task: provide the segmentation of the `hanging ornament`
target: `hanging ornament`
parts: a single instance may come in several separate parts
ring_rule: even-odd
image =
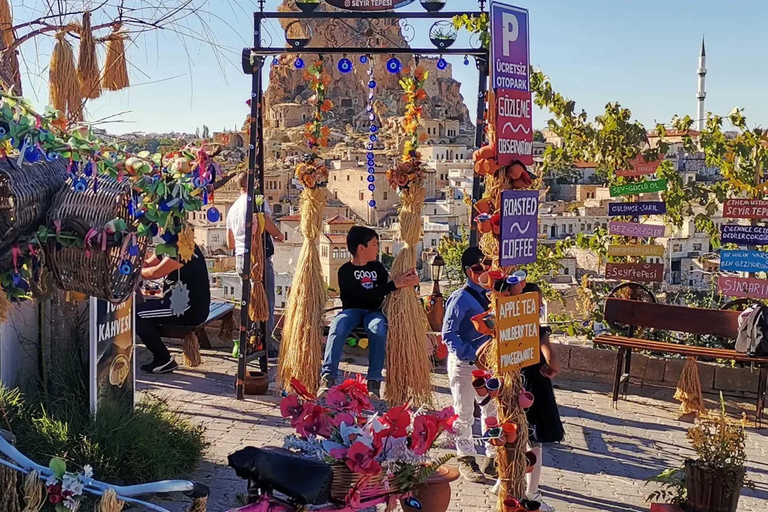
[[[294,62],[294,65],[296,69],[303,69],[305,64],[302,58],[299,57],[298,56]]]
[[[340,59],[337,65],[339,71],[344,74],[350,73],[353,69],[353,65],[350,59],[349,59],[345,57],[341,59]]]
[[[372,199],[372,200],[369,201],[369,206],[372,208],[376,208],[376,201]]]
[[[369,89],[373,89],[376,88],[377,84],[375,80],[370,80],[368,83],[368,85]]]
[[[0,121],[0,139],[5,140],[7,139],[10,133],[10,127],[8,123],[4,121]]]
[[[369,172],[369,175],[367,177],[367,181],[371,183],[375,182],[375,178],[374,174],[370,174]]]
[[[393,57],[387,61],[386,66],[387,70],[392,74],[396,74],[400,72],[402,68],[402,65],[398,58]]]
[[[87,184],[84,178],[81,177],[74,180],[73,185],[74,190],[79,193],[85,192],[87,188]]]
[[[465,56],[463,62],[465,66],[468,66],[469,64],[469,60],[468,56]]]
[[[368,206],[374,209],[376,205],[375,200],[375,155],[372,151],[373,147],[373,143],[377,141],[378,126],[376,123],[376,117],[373,104],[374,100],[374,91],[377,85],[373,77],[374,71],[372,60],[367,72],[370,79],[368,83],[369,91],[366,109],[370,123],[369,129],[370,135],[370,142],[365,145],[368,151],[366,157],[367,169],[368,173],[367,180],[369,184],[368,189],[371,194],[371,198]],[[393,58],[387,62],[387,69],[391,72],[397,72],[392,70],[396,68],[398,71],[400,67],[400,63],[397,59]]]
[[[361,64],[365,64],[368,63],[369,59],[367,55],[361,55],[359,59],[359,60]]]
[[[189,291],[185,283],[177,282],[171,289],[170,303],[171,309],[173,314],[178,317],[184,314],[190,307]]]
[[[436,65],[437,65],[437,69],[442,70],[446,69],[447,67],[447,61],[442,57],[440,57]]]
[[[120,266],[119,270],[122,275],[130,275],[132,271],[132,267],[131,263],[127,260],[124,260]]]
[[[207,212],[206,214],[208,221],[213,223],[218,222],[221,216],[219,210],[214,206],[212,206]]]
[[[271,61],[272,66],[277,66],[279,64],[279,60],[278,59],[276,56],[273,56],[272,63]]]

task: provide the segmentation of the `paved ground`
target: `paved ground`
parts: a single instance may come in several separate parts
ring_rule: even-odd
[[[654,487],[645,485],[644,479],[680,462],[691,453],[685,440],[685,433],[690,424],[677,421],[678,404],[672,400],[672,391],[663,389],[635,389],[628,400],[621,402],[617,410],[611,409],[607,386],[560,380],[556,394],[568,436],[564,443],[545,449],[542,489],[546,498],[559,512],[572,511],[642,512],[650,509],[644,498]],[[233,386],[236,365],[226,350],[204,351],[204,365],[196,369],[184,369],[167,376],[139,376],[139,389],[167,396],[194,421],[205,425],[211,446],[194,478],[209,485],[212,492],[208,511],[223,512],[240,504],[246,486],[226,465],[226,455],[244,446],[280,445],[283,435],[291,430],[279,416],[278,396],[251,397],[244,401],[235,401]],[[768,430],[750,429],[747,450],[749,457],[748,475],[756,484],[756,489],[743,491],[739,511],[755,512],[768,510]],[[488,487],[459,481],[453,484],[454,496],[450,512],[491,511],[495,500]],[[450,396],[444,371],[438,370],[435,380],[439,403],[449,405]],[[360,368],[347,364],[345,369],[353,371]],[[751,414],[754,407],[747,404],[744,408]],[[140,361],[144,362],[148,354],[141,352]],[[180,509],[177,504],[169,508]]]

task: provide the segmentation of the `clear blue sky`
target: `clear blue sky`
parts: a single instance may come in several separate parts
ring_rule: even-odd
[[[764,47],[768,3],[752,0],[665,0],[627,1],[605,0],[521,0],[516,4],[529,9],[531,21],[531,60],[551,78],[557,90],[572,98],[593,117],[609,101],[618,101],[632,109],[634,116],[650,128],[658,121],[667,123],[673,114],[695,115],[696,69],[701,37],[706,37],[708,75],[706,109],[723,115],[735,106],[745,107],[750,124],[768,124],[768,104],[765,100],[768,78]],[[214,131],[241,125],[248,111],[244,103],[249,96],[251,79],[240,71],[239,54],[242,47],[251,45],[252,15],[256,1],[211,0],[208,19],[219,45],[220,63],[208,45],[191,40],[182,46],[175,34],[157,32],[137,40],[129,51],[131,82],[139,85],[118,93],[110,93],[88,105],[94,119],[129,111],[121,116],[123,123],[102,125],[115,134],[131,131],[191,131],[205,123]],[[25,95],[39,106],[47,102],[47,65],[52,46],[51,37],[24,44],[21,50],[33,73],[26,74]],[[474,116],[477,79],[474,65],[464,66],[461,58],[450,59],[470,110]],[[428,25],[416,23],[418,35],[412,46],[430,46],[426,36]],[[477,6],[473,0],[448,0],[447,10],[458,10],[467,5]],[[268,28],[276,47],[282,43],[282,31],[274,21]],[[543,127],[548,116],[538,111],[534,123]],[[193,33],[200,37],[197,22],[189,22]],[[267,8],[273,10],[280,1],[267,0]],[[28,19],[20,7],[16,22]],[[405,9],[421,10],[417,2]],[[43,72],[43,80],[33,74]]]

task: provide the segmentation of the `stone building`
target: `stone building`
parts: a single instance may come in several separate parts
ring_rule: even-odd
[[[374,183],[376,188],[373,196],[368,189],[369,185],[367,167],[356,161],[333,161],[329,174],[328,190],[334,198],[339,200],[346,204],[354,214],[368,224],[376,226],[399,201],[397,193],[391,189],[386,179],[386,166],[375,166]],[[372,208],[369,203],[372,197],[376,202],[376,207]]]
[[[278,103],[269,107],[268,120],[271,128],[286,129],[300,126],[306,123],[310,118],[312,114],[312,108],[309,104],[287,103]]]

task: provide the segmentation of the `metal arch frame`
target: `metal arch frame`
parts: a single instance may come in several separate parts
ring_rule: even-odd
[[[462,55],[474,57],[479,74],[478,85],[478,99],[476,116],[475,147],[481,147],[485,140],[485,96],[488,90],[488,83],[490,55],[488,49],[471,47],[439,49],[435,48],[413,48],[394,45],[373,47],[306,47],[302,48],[268,47],[262,45],[262,23],[269,19],[322,20],[334,20],[355,31],[345,20],[394,20],[403,21],[407,24],[408,20],[444,20],[459,15],[479,16],[483,14],[489,14],[485,7],[486,0],[478,0],[479,10],[471,12],[421,12],[385,11],[361,12],[357,11],[309,12],[264,12],[264,1],[259,1],[261,10],[254,12],[254,47],[243,49],[241,62],[244,73],[252,75],[248,177],[245,240],[251,240],[254,208],[254,195],[258,178],[258,189],[264,193],[264,143],[263,138],[264,98],[262,71],[267,56],[279,54],[301,54],[314,53],[326,55],[363,54],[411,54],[415,56]],[[269,349],[269,337],[264,322],[260,323],[257,330],[262,342],[263,350],[248,355],[248,340],[253,329],[248,313],[250,298],[250,244],[246,243],[242,276],[241,320],[240,325],[240,349],[236,382],[236,399],[244,399],[244,386],[248,362],[259,358],[261,370],[266,373],[268,369],[267,356]],[[473,181],[472,199],[473,205],[483,194],[483,182],[476,175]],[[476,223],[472,222],[470,245],[477,245]],[[378,34],[374,31],[369,40]]]

